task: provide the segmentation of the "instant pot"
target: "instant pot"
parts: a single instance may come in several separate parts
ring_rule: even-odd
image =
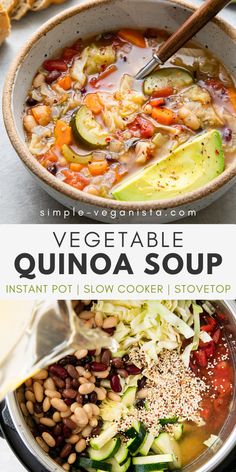
[[[10,393],[0,405],[0,435],[5,438],[11,448],[26,469],[31,472],[61,472],[63,469],[56,464],[39,446],[36,442],[30,430],[26,424],[17,402],[14,393]],[[235,386],[230,413],[220,433],[220,443],[217,450],[207,449],[201,456],[188,466],[184,468],[184,472],[236,472],[236,382],[234,381]],[[236,340],[236,303],[233,301],[218,301],[214,303],[218,308],[219,312],[224,313],[225,317],[224,324],[224,332],[230,342],[236,380],[236,346],[231,341]]]

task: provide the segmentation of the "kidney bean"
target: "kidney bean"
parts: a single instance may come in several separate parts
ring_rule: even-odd
[[[38,403],[35,403],[34,406],[34,412],[37,414],[41,414],[43,411],[42,404]]]
[[[70,364],[74,366],[77,366],[78,364],[78,358],[77,360],[76,356],[72,355],[67,355],[67,356],[60,360],[59,363],[60,365],[65,366],[68,364]]]
[[[82,404],[84,399],[84,397],[79,393],[77,393],[76,398],[76,402],[80,404]]]
[[[143,371],[136,366],[132,364],[128,364],[127,366],[126,364],[126,369],[129,374],[132,375],[137,375],[141,373]]]
[[[71,406],[73,404],[74,400],[75,399],[65,398],[64,401],[65,402],[67,406]]]
[[[109,366],[111,358],[111,353],[109,349],[104,349],[101,355],[101,363],[106,364],[104,365]]]
[[[56,437],[56,445],[57,447],[62,445],[64,442],[64,437],[61,435],[60,435]]]
[[[129,360],[129,355],[127,354],[125,354],[122,359],[123,359],[124,362],[128,362]]]
[[[87,355],[87,356],[81,359],[80,358],[80,363],[82,366],[86,366],[87,364],[90,365],[90,363],[91,363],[93,359],[91,355]]]
[[[70,376],[74,379],[77,379],[79,374],[78,373],[78,372],[75,367],[71,364],[70,364],[68,365],[67,366],[67,371]]]
[[[98,400],[97,395],[97,394],[95,391],[93,392],[89,395],[89,401],[92,403],[96,404],[97,400]]]
[[[56,424],[56,425],[53,430],[53,434],[56,436],[60,436],[62,432],[62,425],[60,424]]]
[[[60,71],[62,72],[67,70],[67,64],[62,60],[45,60],[43,64],[44,69],[50,72],[53,71]]]
[[[96,351],[96,349],[94,350],[89,350],[88,352],[90,356],[94,356],[94,355]]]
[[[122,358],[117,357],[112,359],[112,364],[115,368],[120,369],[122,369],[124,367],[124,363]]]
[[[66,380],[65,384],[65,388],[68,389],[70,389],[72,385],[72,381],[71,378],[68,377]]]
[[[49,165],[47,168],[47,169],[52,175],[56,175],[57,173],[58,168],[57,168],[56,164],[51,164],[53,165]]]
[[[64,424],[63,427],[63,435],[65,439],[68,439],[71,435],[71,428],[70,428]]]
[[[106,371],[107,369],[107,365],[101,362],[95,362],[95,361],[90,364],[90,367],[93,371],[98,372]]]
[[[121,375],[120,376],[120,377],[125,378],[127,378],[129,376],[128,372],[124,369],[117,369],[117,374]]]
[[[71,384],[74,389],[78,389],[79,385],[80,385],[78,380],[77,379],[73,379]]]
[[[52,377],[52,378],[55,384],[58,388],[65,388],[65,382],[62,378],[55,376]]]
[[[32,97],[28,97],[26,101],[26,104],[29,106],[35,106],[38,102],[34,99]]]
[[[119,377],[118,375],[113,375],[110,380],[111,387],[114,392],[118,393],[122,391],[122,389]]]
[[[146,400],[143,399],[139,400],[136,404],[136,408],[139,409],[143,408],[145,405],[145,401]]]
[[[115,331],[116,328],[115,327],[113,328],[102,328],[103,331],[110,335],[113,335]]]
[[[96,436],[100,434],[101,430],[101,426],[98,426],[93,429],[91,434],[92,436]]]
[[[146,379],[147,378],[143,377],[142,378],[138,380],[138,389],[142,389],[146,384]]]
[[[54,364],[49,367],[49,372],[53,375],[57,376],[63,379],[64,381],[67,378],[68,374],[66,369],[60,365],[58,364]]]
[[[62,395],[66,398],[73,399],[75,398],[77,394],[76,390],[72,389],[64,389],[62,393]]]
[[[72,430],[76,429],[77,426],[76,423],[74,423],[70,418],[67,418],[63,419],[63,422],[66,427]]]

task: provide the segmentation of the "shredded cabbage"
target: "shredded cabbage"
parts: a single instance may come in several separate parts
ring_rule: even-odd
[[[127,352],[136,345],[144,352],[148,362],[152,363],[156,361],[159,353],[165,349],[172,350],[177,349],[181,350],[183,338],[191,341],[185,348],[182,354],[182,358],[185,365],[188,366],[192,350],[198,349],[199,341],[207,342],[211,341],[211,337],[207,333],[200,331],[200,313],[204,310],[195,302],[190,300],[186,301],[182,300],[164,300],[156,301],[148,300],[144,301],[136,300],[112,300],[104,301],[100,300],[93,305],[93,310],[102,312],[104,317],[116,316],[118,321],[114,337],[119,345],[119,352],[123,354]]]

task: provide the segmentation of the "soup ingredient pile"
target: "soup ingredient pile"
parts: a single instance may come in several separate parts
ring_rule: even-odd
[[[79,350],[44,369],[27,381],[18,391],[18,399],[23,413],[39,446],[67,471],[75,471],[79,469],[124,472],[131,466],[136,471],[178,469],[189,463],[204,450],[206,441],[218,434],[228,414],[232,391],[233,374],[227,342],[216,319],[215,309],[208,303],[201,305],[193,301],[113,301],[74,303],[76,314],[87,328],[99,327],[115,339],[118,343],[118,351],[112,354],[109,349]]]

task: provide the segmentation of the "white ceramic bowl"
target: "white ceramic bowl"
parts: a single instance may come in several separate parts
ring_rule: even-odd
[[[45,59],[45,53],[50,57],[60,48],[72,43],[76,36],[88,37],[97,33],[114,30],[124,27],[142,28],[153,27],[166,29],[172,33],[188,17],[195,8],[181,0],[91,0],[67,10],[53,18],[37,31],[27,43],[13,64],[8,75],[3,96],[3,110],[6,127],[11,141],[22,161],[41,186],[54,198],[67,207],[76,211],[81,209],[92,218],[105,222],[140,223],[147,223],[154,222],[165,223],[183,217],[189,209],[198,211],[210,204],[223,195],[233,184],[236,178],[236,159],[228,165],[223,173],[204,187],[173,199],[145,202],[119,202],[86,194],[60,181],[41,166],[30,153],[25,143],[22,122],[22,111],[27,92],[38,67]],[[235,74],[236,52],[236,31],[229,25],[221,20],[215,20],[207,25],[196,37],[196,41],[207,47],[227,66],[231,73]]]

